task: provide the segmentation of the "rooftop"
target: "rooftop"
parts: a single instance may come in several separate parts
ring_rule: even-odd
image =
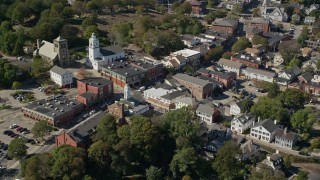
[[[100,53],[104,56],[110,56],[116,54],[123,53],[125,52],[120,46],[116,45],[111,45],[113,46],[109,46],[101,48],[100,49]]]
[[[165,95],[161,96],[161,98],[169,100],[177,99],[175,98],[186,95],[186,93],[184,92],[179,91],[175,91],[170,93],[169,93]]]
[[[287,132],[287,130],[285,129],[277,129],[275,136],[276,137],[281,138],[286,140],[290,140],[292,141],[296,138],[297,134],[292,132]]]
[[[112,84],[112,81],[108,80],[104,78],[98,77],[93,77],[91,78],[87,78],[80,80],[79,81],[88,85],[96,87],[101,87],[105,86],[109,84]]]
[[[181,50],[171,53],[171,55],[181,55],[187,58],[195,55],[200,55],[200,52],[194,50],[188,49],[184,49],[182,50]]]
[[[83,105],[81,104],[75,100],[71,99],[66,96],[62,96],[61,94],[57,94],[59,95],[52,96],[45,99],[38,100],[30,103],[23,108],[27,109],[32,110],[49,117],[54,118],[74,110],[74,109],[79,107]]]
[[[253,126],[253,128],[261,126],[267,130],[267,131],[271,133],[272,132],[274,131],[279,127],[275,124],[273,123],[275,122],[269,119],[265,119],[265,120],[258,122]]]
[[[235,68],[240,69],[243,64],[241,63],[232,61],[227,59],[222,58],[216,63],[220,65],[224,65],[226,66]]]
[[[134,67],[125,62],[120,62],[116,61],[111,64],[110,64],[103,66],[102,67],[102,71],[109,72],[113,72],[125,77],[129,77],[141,74],[143,74],[147,71],[146,70],[137,68]]]
[[[275,77],[276,73],[275,72],[266,70],[253,68],[249,67],[248,67],[244,70],[250,73],[258,74],[272,78]]]
[[[212,24],[212,25],[219,26],[235,27],[236,27],[238,23],[238,19],[221,18],[220,18],[217,18]]]
[[[205,86],[211,83],[205,80],[200,79],[195,77],[190,76],[186,74],[179,73],[173,76],[174,79],[178,79],[194,84],[200,86]]]
[[[55,66],[51,68],[50,71],[55,73],[61,75],[61,76],[68,73],[72,73],[68,71],[67,70],[57,66]]]
[[[211,106],[207,104],[199,104],[199,105],[196,111],[199,112],[209,115],[212,115],[214,112],[214,107]]]

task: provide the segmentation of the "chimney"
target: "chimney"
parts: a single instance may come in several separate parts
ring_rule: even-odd
[[[284,130],[284,134],[288,133],[287,132],[287,127],[285,127]]]
[[[277,120],[274,120],[274,124],[277,124]]]
[[[258,122],[260,122],[260,115],[258,118]]]
[[[37,49],[40,49],[41,40],[39,39],[37,39]]]
[[[267,156],[267,160],[270,161],[270,156]]]
[[[279,154],[279,150],[277,148],[276,150],[276,154]]]

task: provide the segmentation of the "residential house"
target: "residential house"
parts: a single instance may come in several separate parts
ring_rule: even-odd
[[[257,122],[251,129],[250,135],[251,137],[256,138],[260,140],[270,142],[274,140],[276,132],[277,132],[278,127],[276,123],[276,121],[277,120],[273,121],[269,119],[265,119],[265,120]]]
[[[208,104],[199,104],[198,108],[196,110],[196,115],[199,117],[202,122],[206,122],[208,124],[216,123],[218,119],[219,115],[220,117],[220,112],[214,107]]]
[[[251,160],[254,157],[258,155],[259,155],[260,151],[260,146],[256,144],[254,144],[252,140],[249,140],[247,141],[240,146],[241,152],[242,150],[241,160],[243,161],[247,160]]]
[[[50,79],[56,84],[60,87],[67,87],[71,88],[71,86],[73,82],[73,76],[72,72],[70,72],[65,69],[61,68],[57,66],[55,66],[50,69]]]
[[[300,49],[301,51],[302,56],[305,57],[310,57],[313,50],[313,49],[306,47]]]
[[[109,46],[101,48],[100,49],[99,40],[93,32],[90,38],[89,37],[88,57],[86,61],[86,65],[90,66],[94,69],[98,71],[101,71],[102,66],[104,66],[108,64],[110,64],[117,60],[124,59],[125,57],[125,53],[123,49],[120,46],[116,45]]]
[[[210,153],[215,153],[223,146],[225,142],[231,139],[231,132],[227,129],[212,129],[214,130],[210,130],[207,134],[207,138],[208,142],[205,147],[205,151],[212,152]]]
[[[213,94],[213,84],[207,81],[194,77],[184,74],[179,73],[175,75],[174,74],[173,78],[178,81],[181,85],[185,86],[197,100],[200,100],[205,99],[212,96]]]
[[[296,14],[301,14],[301,12],[304,8],[304,6],[298,3],[294,3],[289,5],[293,8],[293,13]]]
[[[99,123],[106,115],[104,112],[99,112],[99,113],[89,118],[78,124],[74,127],[66,131],[64,129],[61,134],[55,137],[55,145],[58,146],[64,145],[66,144],[75,147],[87,148],[91,145],[92,141],[91,140],[91,136],[96,132],[96,128]]]
[[[271,32],[267,32],[269,33],[265,33],[264,32],[263,37],[267,38],[268,41],[268,45],[269,49],[275,51],[279,46],[282,41],[290,40],[292,37],[288,35],[285,35],[277,33]]]
[[[186,44],[187,48],[188,46],[189,48],[201,43],[200,37],[199,39],[198,37],[188,34],[184,35],[181,35],[181,38],[185,46]]]
[[[262,29],[254,28],[248,28],[244,31],[246,32],[246,38],[251,42],[252,42],[253,37],[258,35],[259,36],[263,36],[263,31]]]
[[[178,97],[177,99],[176,97],[175,104],[175,108],[177,109],[181,109],[183,107],[192,107],[193,109],[197,107],[198,103],[195,99],[196,98],[188,97]]]
[[[243,102],[245,102],[245,100],[241,100],[243,101],[235,102],[231,103],[230,106],[230,115],[238,116],[242,114],[243,108]]]
[[[304,90],[309,93],[314,95],[319,96],[320,94],[320,75],[314,75],[314,78],[309,82],[305,84],[304,85]]]
[[[277,129],[275,136],[275,144],[285,148],[292,149],[295,144],[296,143],[298,139],[298,135],[295,133],[291,132],[287,132],[287,128],[283,128],[285,129]]]
[[[271,168],[273,169],[271,170],[281,170],[283,165],[283,160],[280,154],[279,153],[278,149],[275,154],[274,152],[272,155],[267,155],[267,158],[260,163],[263,165],[265,165]],[[257,168],[259,168],[260,164],[258,164]]]
[[[254,68],[258,68],[262,66],[262,58],[260,57],[256,57],[249,55],[251,54],[243,53],[238,53],[240,54],[235,54],[235,55],[231,57],[231,61],[233,61],[241,63],[248,67]]]
[[[284,8],[280,7],[271,7],[264,5],[262,5],[260,9],[261,15],[262,18],[268,19],[272,21],[276,21],[285,22],[288,20],[288,16]]]
[[[62,126],[70,124],[76,115],[80,114],[83,110],[83,104],[82,104],[78,102],[73,99],[71,99],[66,96],[62,96],[61,94],[56,94],[58,95],[51,96],[45,99],[41,99],[36,101],[31,102],[22,108],[21,111],[23,112],[24,116],[39,121],[43,120],[47,122],[49,124],[56,127],[62,127]]]
[[[313,75],[309,72],[306,72],[304,73],[299,76],[298,75],[298,80],[300,84],[305,84],[309,82],[313,79]]]
[[[251,47],[253,48],[247,48],[243,51],[245,52],[251,56],[252,57],[256,57],[260,56],[260,54],[264,51],[262,50],[261,49],[256,47]]]
[[[261,81],[271,82],[271,83],[273,82],[276,75],[276,73],[275,72],[266,70],[258,69],[248,67],[244,69],[243,68],[243,73],[247,79],[255,79]]]
[[[172,53],[168,56],[163,59],[162,62],[167,68],[172,68],[179,69],[187,65],[195,66],[199,65],[200,61],[201,53],[198,51],[193,50],[189,49],[182,49],[184,50],[177,51]]]
[[[243,66],[243,64],[241,63],[232,61],[227,59],[222,58],[216,63],[219,65],[223,67],[223,69],[229,72],[233,72],[237,74],[238,77],[240,74],[241,69]]]
[[[316,18],[317,17],[307,16],[306,16],[304,20],[304,24],[311,25],[315,22]]]
[[[312,6],[311,4],[309,8],[305,8],[305,12],[308,16],[310,13],[311,12],[314,10],[316,10],[320,9],[320,5],[318,4],[312,4]]]
[[[51,65],[56,65],[62,67],[68,67],[70,64],[71,59],[69,54],[67,40],[60,36],[52,41],[54,42],[53,43],[46,41],[37,39],[37,48],[34,52],[33,55],[36,56],[41,56],[44,60],[48,61]]]
[[[192,13],[199,15],[205,13],[205,5],[203,1],[194,0],[190,0],[189,2],[192,8]]]
[[[276,79],[278,84],[286,86],[290,83],[302,73],[301,69],[297,66],[295,65],[291,67],[286,69],[282,72],[279,72],[278,75],[277,79]]]
[[[238,19],[221,18],[216,18],[214,22],[212,23],[211,30],[218,32],[233,34],[236,32],[238,25]]]
[[[240,133],[244,133],[245,131],[253,126],[256,119],[253,115],[249,113],[246,113],[239,116],[235,116],[231,122],[231,130]]]
[[[311,58],[310,60],[303,62],[302,69],[305,70],[310,68],[314,70],[315,71],[317,71],[318,70],[317,65],[317,64],[319,60],[314,58]]]
[[[98,78],[88,78],[80,80],[77,81],[77,88],[78,92],[77,99],[78,101],[86,106],[86,108],[90,108],[98,103],[105,101],[109,98],[113,96],[113,85],[112,81],[100,77]]]

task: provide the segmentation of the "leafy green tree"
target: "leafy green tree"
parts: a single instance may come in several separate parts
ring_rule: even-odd
[[[26,146],[26,140],[23,138],[15,138],[17,139],[13,139],[10,143],[8,147],[8,152],[7,152],[9,157],[21,160],[27,153]]]
[[[85,28],[92,25],[96,25],[97,20],[97,16],[93,15],[92,15],[88,17],[87,17],[83,20],[81,25]]]
[[[218,46],[220,47],[213,48],[208,51],[205,55],[204,59],[207,61],[211,61],[211,60],[215,61],[219,60],[224,52],[224,50],[223,46]]]
[[[295,65],[299,67],[299,69],[302,65],[302,63],[300,59],[295,58],[290,61],[288,66],[291,67],[295,66]]]
[[[251,46],[251,44],[249,40],[245,37],[240,37],[236,43],[232,46],[232,52],[239,52]]]
[[[35,138],[41,138],[43,141],[43,137],[49,135],[53,128],[53,127],[46,122],[46,121],[43,120],[41,121],[36,122],[32,129],[31,130],[31,131]]]
[[[28,179],[32,179],[45,180],[50,179],[50,172],[52,156],[50,153],[45,153],[41,154],[37,154],[27,159],[22,163],[21,168],[21,176],[28,180]]]
[[[320,14],[320,10],[318,9],[314,9],[316,10],[312,10],[309,14],[309,16],[310,16],[314,17],[319,18]]]
[[[94,141],[98,141],[100,140],[107,143],[107,144],[111,146],[115,145],[118,141],[117,132],[117,126],[115,118],[111,115],[108,114],[106,117],[102,118],[97,127],[96,133],[94,136]]]
[[[304,92],[305,91],[303,91],[299,89],[293,89],[289,88],[291,89],[286,89],[285,91],[280,94],[279,94],[278,98],[282,103],[283,105],[289,109],[302,109],[307,98]]]
[[[308,175],[309,173],[305,171],[299,171],[297,178],[297,180],[304,180],[308,179]]]
[[[275,83],[270,83],[266,88],[266,89],[268,92],[268,97],[273,98],[277,97],[280,93],[280,89],[277,83],[273,82]]]
[[[260,97],[257,103],[254,104],[251,109],[251,113],[252,113],[256,116],[261,118],[262,119],[266,119],[268,118],[275,119],[277,113],[281,108],[282,110],[282,104],[279,100],[275,99],[272,99],[268,97]]]
[[[227,14],[227,12],[223,10],[219,10],[211,12],[204,17],[204,20],[207,21],[208,24],[210,24],[217,18],[222,18],[226,16]]]
[[[251,108],[254,104],[254,103],[250,98],[246,98],[242,103],[243,107],[242,111],[241,109],[242,113],[245,113],[250,112]]]
[[[66,39],[68,40],[68,43],[69,47],[70,45],[74,45],[76,39],[79,32],[79,30],[76,26],[68,25],[70,24],[65,24],[62,28],[61,32],[61,36]]]
[[[72,8],[76,15],[80,17],[84,14],[86,10],[86,6],[84,2],[82,1],[77,1],[73,2],[71,6],[72,6]]]
[[[254,167],[251,172],[252,172],[250,176],[249,175],[249,180],[255,180],[259,179],[264,180],[272,179],[277,180],[286,180],[285,175],[282,171],[276,170],[275,171],[270,167],[266,165],[262,164],[260,167],[259,171],[257,171]]]
[[[308,33],[308,31],[304,31],[306,32],[302,32],[299,36],[297,40],[298,43],[303,47],[307,46],[306,45],[306,40],[310,39],[309,38]]]
[[[0,87],[3,88],[7,88],[11,86],[14,81],[15,81],[17,77],[16,78],[17,67],[13,65],[8,61],[4,59],[0,59]]]
[[[176,175],[191,174],[195,166],[196,160],[197,160],[195,152],[193,148],[184,148],[180,150],[174,155],[170,164],[170,169],[173,173],[175,178],[176,177],[178,176]]]
[[[150,166],[147,170],[146,168],[146,174],[147,180],[158,180],[163,179],[164,176],[162,171],[161,169],[154,166]]]
[[[260,13],[261,13],[259,8],[254,8],[253,10],[252,8],[252,13],[254,17],[259,17]]]
[[[311,141],[311,147],[310,145],[311,150],[318,149],[320,149],[320,138],[316,138]]]
[[[58,146],[53,152],[52,155],[52,159],[53,163],[51,169],[51,176],[55,179],[59,178],[60,179],[80,179],[85,173],[85,152],[84,150],[80,148],[76,148],[68,145]]]
[[[73,9],[70,7],[66,7],[62,10],[61,15],[64,19],[68,19],[72,18],[73,14],[74,16],[74,12]]]
[[[117,22],[119,23],[115,23],[112,25],[111,34],[111,40],[116,43],[122,46],[130,43],[132,38],[133,25],[131,23],[121,22]]]
[[[95,33],[97,36],[99,34],[99,30],[97,26],[95,25],[91,25],[87,27],[84,32],[84,36],[88,39],[91,37],[92,33]]]
[[[34,58],[31,65],[31,72],[33,76],[41,82],[42,82],[49,78],[48,70],[49,71],[51,67],[51,66],[48,61],[44,60],[39,56],[35,57]]]
[[[243,11],[243,5],[239,3],[235,3],[237,4],[234,4],[232,10],[230,11],[234,14],[239,16]]]
[[[8,21],[4,21],[1,23],[0,30],[0,34],[3,32],[11,31],[12,29],[12,23]]]
[[[275,116],[275,119],[279,121],[280,121],[280,123],[287,125],[291,124],[290,123],[290,111],[288,109],[284,108],[280,108],[277,112]]]
[[[292,115],[290,120],[292,127],[300,133],[309,133],[312,128],[312,127],[316,120],[315,114],[313,113],[312,109],[308,108],[303,109],[299,110]]]
[[[21,23],[23,23],[25,18],[29,17],[30,13],[30,11],[26,3],[24,2],[19,2],[19,4],[18,2],[13,10],[11,19],[14,21]]]
[[[180,4],[181,3],[177,3],[176,6],[172,6],[172,10],[178,14],[190,14],[192,10],[191,4],[188,2],[187,2]]]
[[[20,82],[16,81],[14,81],[12,85],[12,89],[16,90],[21,88],[22,84]]]
[[[100,140],[92,144],[88,150],[88,155],[89,159],[90,159],[94,162],[95,162],[96,167],[99,168],[103,169],[106,168],[106,165],[110,164],[111,160],[111,159],[109,154],[111,150],[111,147],[106,143]]]
[[[265,38],[261,36],[257,35],[255,35],[252,39],[252,44],[255,45],[262,44],[260,45],[267,46],[268,44],[268,40]]]
[[[289,64],[290,60],[291,60],[295,57],[296,57],[300,54],[300,50],[301,46],[300,45],[297,41],[293,40],[288,40],[290,41],[282,41],[279,46],[279,52],[283,59],[285,64]]]
[[[227,59],[229,59],[230,61],[232,54],[233,56],[233,53],[228,51],[226,51],[222,56],[222,58]]]
[[[241,164],[239,160],[237,159],[241,156],[241,151],[239,147],[233,142],[229,141],[225,143],[223,147],[219,149],[216,155],[216,158],[213,164],[213,168],[218,172],[220,180],[221,179],[235,179],[241,177],[240,171],[241,169]]]

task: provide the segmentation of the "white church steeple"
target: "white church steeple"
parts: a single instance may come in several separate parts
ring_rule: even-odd
[[[94,33],[92,33],[92,35],[89,40],[89,59],[92,60],[96,59],[96,58],[100,57],[100,52],[99,41],[96,37]]]
[[[127,100],[131,97],[131,95],[130,88],[128,84],[126,84],[124,88],[124,99]]]

